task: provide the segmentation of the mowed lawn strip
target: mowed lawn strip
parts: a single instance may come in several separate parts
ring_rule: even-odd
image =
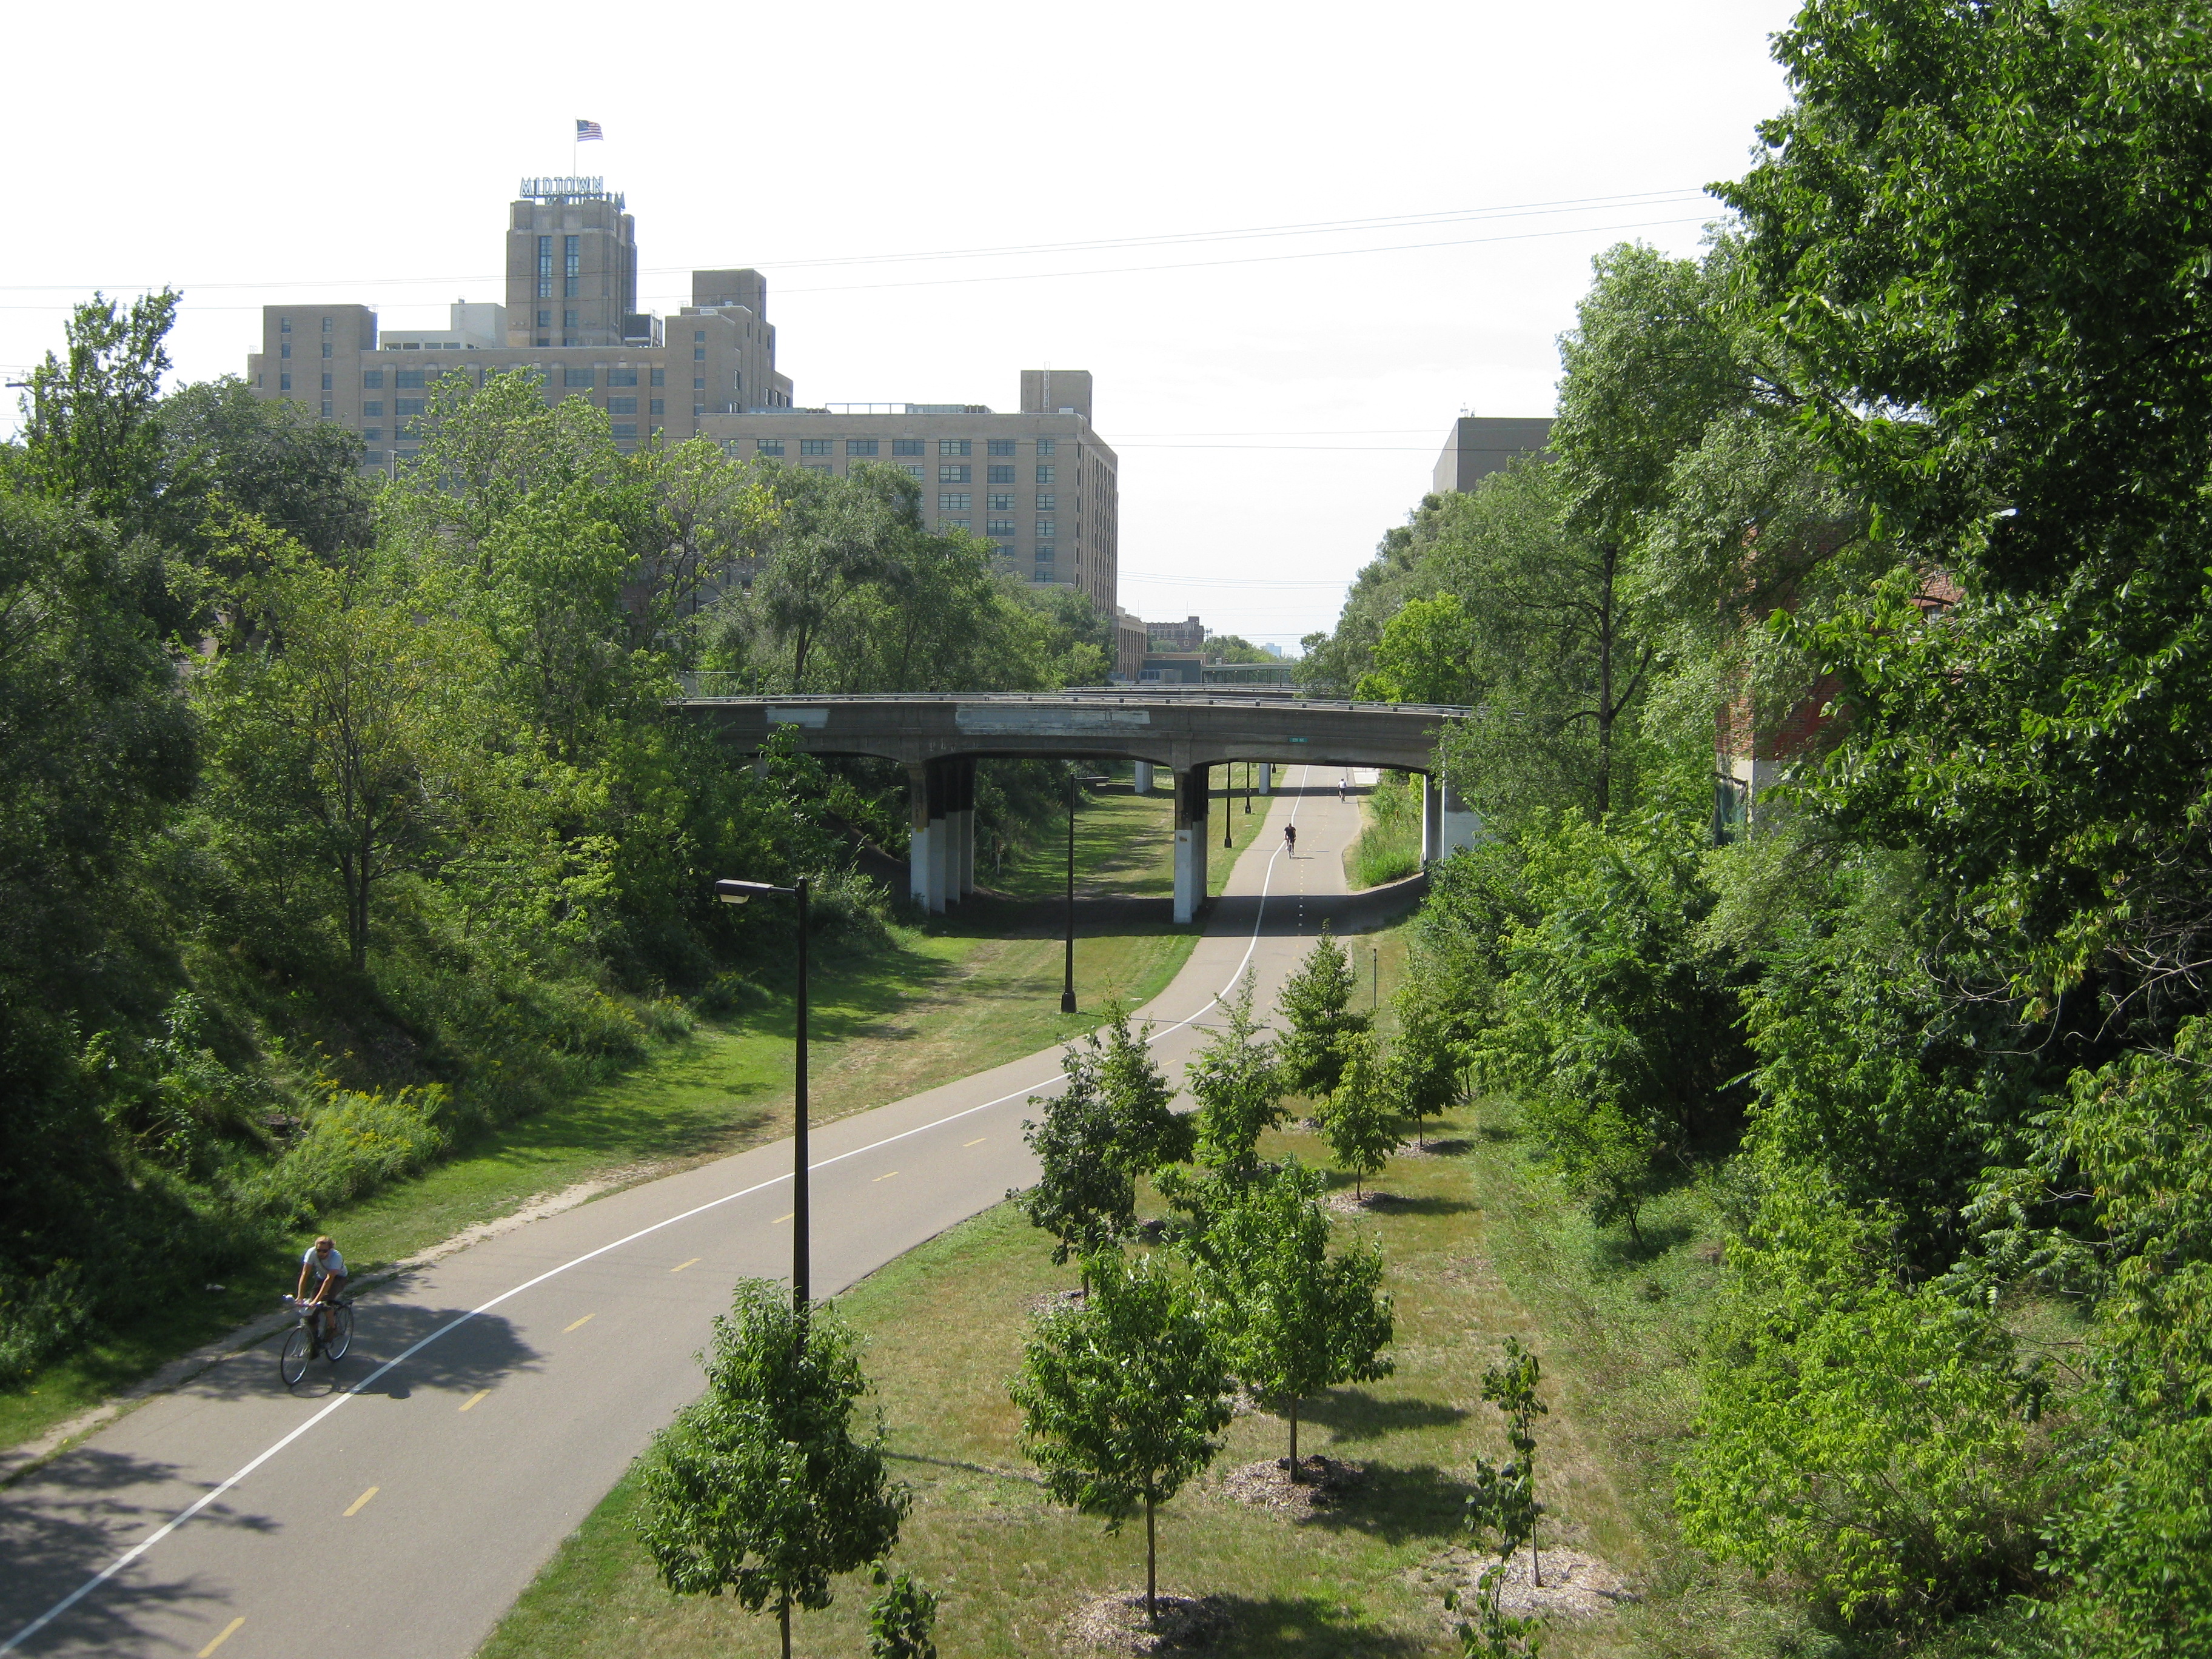
[[[1032,902],[978,897],[950,916],[899,929],[889,948],[818,954],[812,998],[812,1115],[818,1121],[872,1108],[1044,1048],[1090,1028],[1110,996],[1134,1005],[1158,994],[1186,961],[1199,932],[1107,904],[1079,915],[1078,1017],[1059,1013],[1063,959],[1059,914]],[[778,1139],[790,1132],[793,1028],[789,988],[771,987],[730,1018],[701,1018],[691,1036],[661,1045],[629,1074],[524,1120],[476,1137],[440,1165],[322,1218],[359,1274],[374,1271],[583,1182],[616,1188]],[[176,1357],[271,1309],[291,1284],[287,1262],[272,1261],[198,1299],[160,1305],[89,1350],[46,1367],[26,1386],[0,1392],[0,1446],[21,1443],[108,1398]],[[1093,797],[1078,815],[1079,878],[1089,860],[1103,872],[1088,896],[1165,897],[1171,888],[1171,801],[1126,794]]]

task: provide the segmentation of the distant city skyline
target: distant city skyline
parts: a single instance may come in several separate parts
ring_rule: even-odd
[[[782,362],[811,403],[937,398],[1006,407],[1010,368],[1082,364],[1108,392],[1099,416],[1121,459],[1121,603],[1148,617],[1201,612],[1219,630],[1287,645],[1334,620],[1345,584],[1422,494],[1454,417],[1550,414],[1557,351],[1595,252],[1630,236],[1689,254],[1717,209],[1701,187],[1741,172],[1756,124],[1787,101],[1765,41],[1790,15],[1784,0],[1718,0],[1686,9],[1602,0],[1571,10],[1425,3],[1384,9],[1348,31],[1263,27],[1245,10],[1148,5],[952,33],[932,15],[864,2],[828,40],[811,13],[749,17],[742,56],[661,52],[641,76],[627,56],[580,48],[608,30],[602,14],[556,0],[519,36],[501,14],[398,3],[374,14],[271,13],[221,1],[191,13],[135,9],[102,44],[100,100],[59,76],[22,76],[13,106],[40,228],[12,244],[0,307],[0,367],[12,380],[54,348],[70,302],[168,282],[185,293],[171,350],[182,379],[239,372],[267,302],[306,297],[374,306],[386,330],[438,330],[453,301],[501,302],[506,278],[483,215],[524,175],[570,172],[580,112],[607,134],[582,148],[586,170],[620,182],[645,223],[635,304],[665,315],[687,302],[691,270],[759,269],[775,294]],[[15,20],[21,62],[67,62],[82,52],[79,23],[52,8]],[[369,45],[424,71],[379,82],[374,103],[308,93],[307,70],[326,64],[352,88]],[[916,86],[949,93],[917,115]]]

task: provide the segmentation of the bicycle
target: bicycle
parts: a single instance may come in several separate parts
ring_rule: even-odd
[[[295,1386],[305,1374],[309,1362],[319,1357],[337,1364],[349,1351],[354,1326],[350,1299],[342,1297],[319,1304],[287,1294],[283,1299],[295,1310],[298,1319],[279,1351],[280,1376],[288,1389]],[[329,1312],[331,1334],[326,1340],[322,1334],[323,1312]]]

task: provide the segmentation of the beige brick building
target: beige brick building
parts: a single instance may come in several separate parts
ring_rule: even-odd
[[[550,401],[575,396],[605,411],[617,447],[707,436],[736,459],[775,460],[842,474],[864,459],[903,467],[921,483],[923,519],[934,527],[966,529],[993,542],[1023,580],[1079,588],[1109,617],[1118,611],[1118,457],[1091,430],[1091,375],[1085,370],[1022,370],[1019,414],[963,404],[794,405],[792,380],[777,370],[775,329],[766,320],[766,277],[750,269],[694,271],[691,304],[665,319],[638,312],[635,228],[621,197],[593,177],[526,179],[507,213],[505,303],[454,303],[446,330],[380,330],[371,307],[319,303],[264,307],[262,349],[247,358],[246,383],[261,397],[293,398],[362,436],[368,467],[391,472],[416,453],[411,422],[424,413],[432,385],[456,373],[479,387],[488,375],[520,369],[537,375]]]

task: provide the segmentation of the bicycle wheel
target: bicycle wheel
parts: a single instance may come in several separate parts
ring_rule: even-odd
[[[324,1356],[334,1363],[343,1358],[349,1350],[353,1332],[353,1316],[349,1307],[340,1306],[333,1314],[331,1322],[331,1334],[324,1345]]]
[[[311,1352],[311,1334],[303,1325],[295,1325],[288,1334],[280,1352],[280,1375],[287,1388],[295,1386],[305,1374]]]

